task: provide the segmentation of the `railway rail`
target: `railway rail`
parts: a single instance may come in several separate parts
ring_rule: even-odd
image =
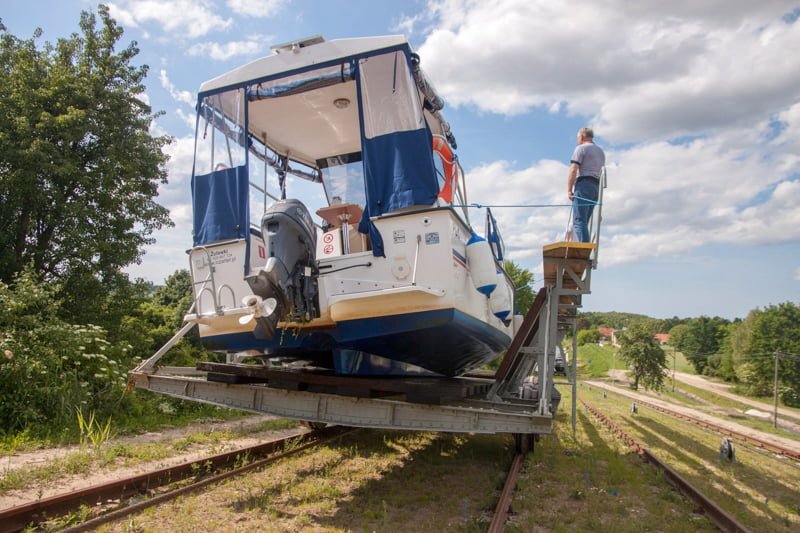
[[[644,460],[662,470],[668,479],[682,492],[700,506],[708,517],[723,531],[747,533],[751,531],[731,515],[724,510],[690,483],[677,472],[652,454],[618,425],[592,405],[581,398],[581,402],[588,411],[614,434],[622,440],[636,453]]]
[[[67,528],[68,532],[87,531],[105,523],[119,519],[127,515],[233,476],[255,469],[287,456],[341,436],[356,429],[346,427],[331,427],[244,448],[122,479],[39,500],[0,511],[0,533],[14,533],[78,510],[82,506],[94,506],[128,498],[196,476],[200,473],[213,472],[217,473],[142,501],[110,511],[77,525]],[[241,464],[249,459],[253,462]]]
[[[488,533],[503,533],[508,517],[508,514],[511,509],[511,505],[515,488],[524,462],[525,452],[520,452],[515,454],[513,459],[503,488],[488,529]]]
[[[724,427],[702,419],[683,413],[640,399],[636,399],[635,404],[645,406],[666,414],[689,422],[721,434],[727,436],[740,440],[761,449],[776,453],[795,460],[800,460],[800,452],[779,445],[753,436]]]

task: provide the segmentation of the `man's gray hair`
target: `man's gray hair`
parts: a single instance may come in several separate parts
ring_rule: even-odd
[[[579,136],[580,134],[583,138],[592,139],[593,139],[594,133],[592,128],[588,127],[584,127],[579,130]]]

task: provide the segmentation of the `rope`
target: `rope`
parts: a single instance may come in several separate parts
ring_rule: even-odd
[[[449,207],[470,208],[532,208],[570,207],[577,206],[600,205],[599,202],[575,196],[579,200],[587,203],[554,204],[485,204],[475,203],[452,205]]]

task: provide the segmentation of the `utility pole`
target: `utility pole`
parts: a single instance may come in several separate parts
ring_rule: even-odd
[[[672,356],[673,354],[673,363],[672,384],[672,392],[675,392],[675,381],[676,361],[676,351],[673,347]]]
[[[616,385],[615,384],[615,353],[616,353],[612,348],[612,365],[611,370],[612,382],[612,386]]]
[[[776,350],[774,356],[775,354],[774,377],[774,402],[773,423],[773,427],[777,429],[778,405],[778,378],[779,356],[780,352]]]

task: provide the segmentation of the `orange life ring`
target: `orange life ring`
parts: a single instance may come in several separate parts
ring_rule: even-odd
[[[440,157],[444,171],[444,184],[441,189],[438,198],[451,205],[457,184],[458,165],[456,163],[456,159],[452,150],[444,137],[440,135],[433,135],[433,151],[437,153]]]

